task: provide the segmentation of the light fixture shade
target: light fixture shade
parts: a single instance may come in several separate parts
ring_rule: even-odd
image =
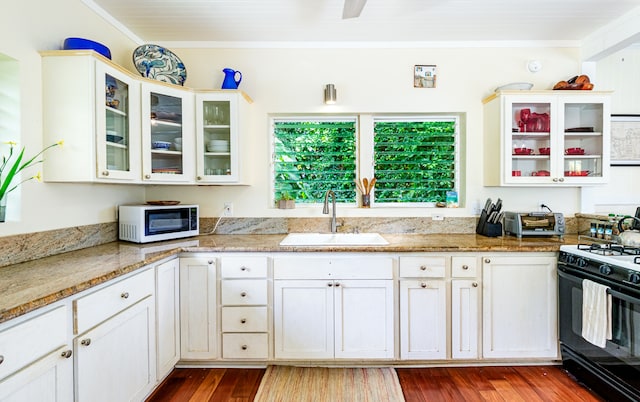
[[[334,84],[326,84],[324,91],[324,103],[327,104],[334,104],[336,103],[337,95],[336,90]]]

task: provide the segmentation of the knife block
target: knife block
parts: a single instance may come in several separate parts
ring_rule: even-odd
[[[502,223],[491,223],[487,222],[487,215],[485,211],[483,211],[479,219],[476,229],[477,234],[489,237],[497,237],[502,236],[503,232],[503,228]]]

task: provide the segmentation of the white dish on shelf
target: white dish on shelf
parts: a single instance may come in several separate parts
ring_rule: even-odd
[[[512,83],[503,85],[495,89],[496,92],[503,90],[531,90],[533,86],[533,84],[532,83],[520,82],[515,82],[517,83]]]

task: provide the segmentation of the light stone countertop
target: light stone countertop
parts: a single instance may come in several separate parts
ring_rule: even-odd
[[[382,234],[390,244],[381,246],[344,246],[282,247],[278,245],[285,235],[273,235],[214,235],[142,245],[123,242],[114,242],[0,268],[0,323],[7,321],[138,269],[181,252],[466,252],[557,252],[562,244],[578,244],[577,235],[568,235],[561,239],[556,237],[524,238],[506,237],[490,238],[473,234]]]

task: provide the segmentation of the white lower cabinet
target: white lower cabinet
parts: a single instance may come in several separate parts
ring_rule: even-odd
[[[188,360],[211,360],[218,358],[218,350],[217,346],[218,340],[217,334],[216,261],[214,257],[208,257],[180,258],[180,326],[181,358]]]
[[[444,280],[428,280],[400,280],[400,298],[401,312],[400,316],[401,338],[401,359],[446,359],[447,312],[446,305],[446,285]]]
[[[451,284],[451,357],[454,359],[477,359],[479,356],[478,344],[479,346],[479,302],[480,288],[477,280],[459,279],[452,279]]]
[[[394,315],[393,262],[391,258],[315,256],[306,257],[278,257],[274,259],[274,319],[275,359],[390,359],[394,357]]]
[[[485,255],[482,260],[483,280],[483,358],[550,358],[554,359],[558,357],[557,307],[557,281],[556,264],[557,258],[554,253],[506,253],[499,255]]]
[[[75,323],[84,323],[97,321],[97,325],[87,329],[78,324],[78,336],[74,339],[76,400],[97,402],[130,401],[142,400],[152,391],[156,384],[155,304],[153,295],[155,278],[153,269],[148,269],[143,272],[109,285],[95,292],[74,301],[76,318]]]
[[[178,258],[159,264],[155,267],[156,281],[156,332],[157,354],[157,376],[160,381],[172,371],[175,365],[180,360],[180,323],[179,308],[180,304],[179,295],[179,260]]]
[[[73,354],[69,343],[70,339],[70,333],[67,326],[69,310],[66,305],[62,305],[43,313],[38,312],[22,320],[16,325],[10,322],[0,327],[0,401],[5,402],[45,401],[58,402],[70,402],[74,400],[73,393]]]

